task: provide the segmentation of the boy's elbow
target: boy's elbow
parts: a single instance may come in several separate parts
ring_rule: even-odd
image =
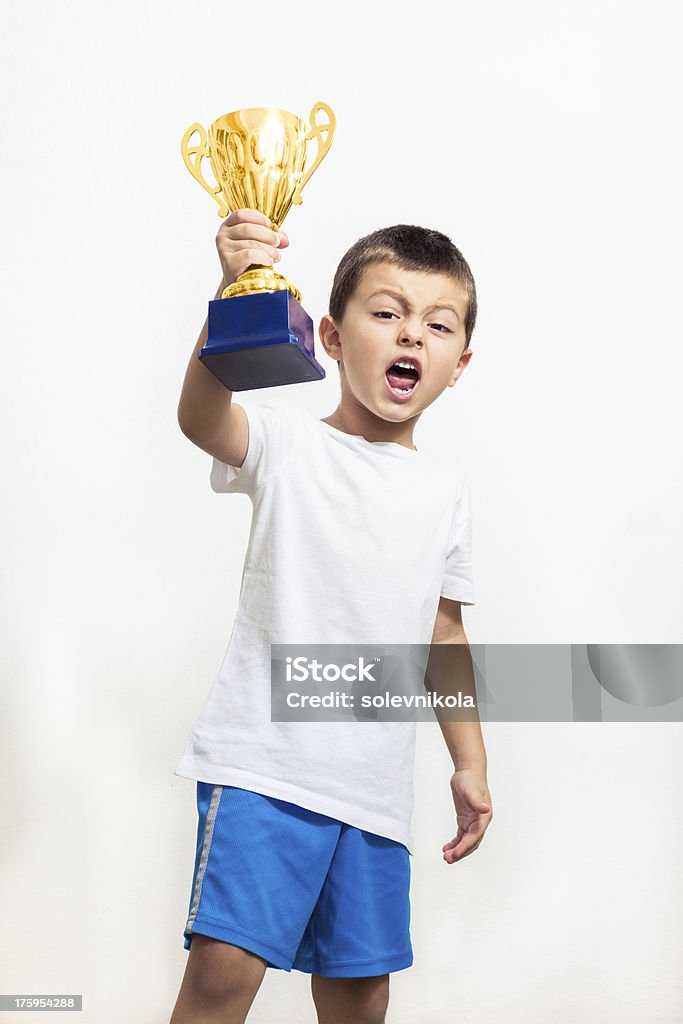
[[[184,436],[191,441],[195,441],[198,435],[197,424],[197,418],[188,416],[187,412],[183,412],[179,405],[176,416],[178,427]]]
[[[184,436],[190,439],[190,433],[186,423],[179,411],[177,413],[177,424],[180,430]]]

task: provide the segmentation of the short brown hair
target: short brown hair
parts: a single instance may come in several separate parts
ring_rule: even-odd
[[[357,240],[342,258],[335,273],[329,303],[329,314],[337,323],[341,323],[348,303],[358,285],[366,266],[375,263],[389,263],[406,270],[440,273],[451,276],[464,289],[467,300],[467,312],[465,320],[466,349],[469,345],[477,316],[477,300],[475,283],[470,267],[460,251],[446,235],[438,231],[414,225],[401,224],[377,230]]]

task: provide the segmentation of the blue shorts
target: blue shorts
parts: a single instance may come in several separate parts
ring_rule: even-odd
[[[268,967],[338,977],[374,976],[407,968],[414,962],[410,936],[410,856],[405,845],[291,803],[237,787],[197,782],[198,834],[189,914],[184,931],[184,949],[190,949],[193,933],[206,935],[244,948],[265,959]]]

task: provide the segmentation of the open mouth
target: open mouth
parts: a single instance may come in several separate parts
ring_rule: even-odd
[[[401,359],[390,365],[385,374],[386,379],[392,392],[401,397],[405,397],[411,394],[416,388],[420,378],[420,374],[418,364],[413,359]]]

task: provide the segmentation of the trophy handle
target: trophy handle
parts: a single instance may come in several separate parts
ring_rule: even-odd
[[[292,200],[294,204],[300,205],[303,201],[301,194],[303,188],[326,154],[331,146],[336,128],[336,118],[330,107],[322,102],[317,102],[312,109],[309,118],[311,129],[306,138],[306,142],[316,140],[318,147],[317,155],[310,169],[305,172],[293,195]],[[316,124],[316,118],[320,110],[327,114],[328,122],[320,125]],[[326,132],[324,139],[320,133]]]
[[[186,166],[192,175],[199,183],[215,200],[219,206],[218,215],[225,218],[229,212],[222,195],[220,186],[213,187],[205,180],[201,167],[204,158],[210,159],[210,153],[205,128],[199,123],[194,123],[186,131],[181,142],[181,151]],[[200,144],[195,146],[188,146],[190,138],[195,132],[199,134]]]

